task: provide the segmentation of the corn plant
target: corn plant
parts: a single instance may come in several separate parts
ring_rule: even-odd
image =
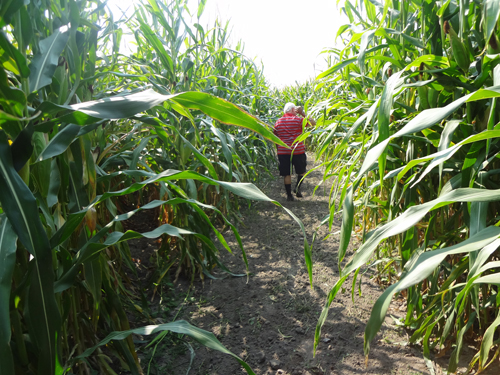
[[[239,45],[234,50],[227,46],[228,24],[223,27],[217,22],[212,29],[206,30],[198,23],[191,27],[184,1],[176,1],[167,5],[160,1],[152,0],[136,6],[137,17],[131,18],[128,26],[136,40],[137,50],[128,57],[117,60],[123,70],[131,73],[119,83],[127,87],[153,87],[165,95],[187,90],[211,94],[231,102],[264,120],[268,119],[268,99],[262,96],[266,93],[262,72],[244,55]],[[140,166],[158,172],[163,171],[166,165],[179,170],[196,170],[218,180],[237,181],[258,181],[263,174],[269,174],[269,165],[274,159],[272,148],[251,130],[232,127],[200,111],[190,114],[172,102],[154,111],[155,127],[162,126],[165,131],[161,139],[156,138],[156,128],[150,134],[139,127],[133,136],[146,142],[148,137],[158,145],[149,148],[145,142],[140,150],[136,148],[134,152],[139,154],[138,159],[145,161],[154,159],[153,163]],[[238,221],[238,201],[231,198],[228,193],[220,194],[215,188],[193,181],[181,184],[181,191],[185,191],[184,195],[214,207]],[[175,263],[184,269],[199,271],[200,261],[193,258],[193,254],[198,252],[198,242],[178,241],[175,246],[178,255],[160,267],[165,271]],[[165,211],[159,220],[174,220],[170,224],[184,223],[190,217],[199,215],[190,207],[174,208],[173,216]],[[202,275],[214,266],[216,258],[205,254],[202,258],[207,260]],[[178,195],[178,191],[162,187],[158,193],[161,197]],[[117,159],[126,160],[120,155],[116,155]],[[123,150],[130,155],[132,150]],[[198,15],[203,11],[200,7]]]
[[[365,331],[365,353],[368,358],[371,342],[381,327],[392,297],[400,292],[407,298],[407,313],[402,322],[415,331],[409,342],[422,344],[424,356],[431,370],[430,355],[432,348],[450,354],[448,372],[455,372],[465,339],[480,341],[479,351],[469,364],[482,372],[500,353],[499,340],[494,336],[500,321],[499,273],[498,184],[498,129],[499,113],[496,99],[500,92],[500,51],[498,46],[500,6],[498,1],[355,1],[346,0],[341,8],[351,22],[339,28],[338,35],[346,42],[344,48],[328,51],[332,66],[317,78],[326,99],[315,108],[329,124],[316,134],[317,155],[325,162],[325,179],[336,179],[332,191],[330,224],[335,213],[343,213],[338,260],[340,279],[330,292],[316,329],[316,346],[330,305],[346,279],[352,274],[353,295],[362,269],[367,266],[375,269],[377,280],[388,287],[375,303]],[[348,245],[356,237],[361,243],[350,259],[346,259]]]

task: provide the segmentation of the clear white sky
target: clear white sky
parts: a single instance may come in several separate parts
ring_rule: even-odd
[[[336,6],[337,0],[207,0],[205,11],[200,21],[201,26],[212,26],[216,17],[223,21],[230,20],[231,38],[231,45],[235,46],[238,40],[242,40],[245,46],[244,53],[249,57],[264,64],[264,73],[269,82],[275,86],[293,85],[296,81],[303,82],[309,78],[313,78],[323,70],[327,68],[323,56],[319,55],[324,48],[334,46],[337,30],[343,24],[347,23],[345,17],[341,17],[340,12]],[[122,9],[134,0],[109,0],[108,5],[118,4]],[[188,0],[192,14],[196,15],[198,0]]]
[[[222,20],[230,20],[234,45],[239,38],[245,43],[245,55],[251,58],[256,58],[263,61],[265,77],[275,86],[292,85],[296,81],[303,82],[310,77],[314,78],[317,74],[326,68],[323,56],[317,56],[326,47],[333,47],[335,43],[335,37],[339,27],[344,23],[336,6],[336,0],[207,0],[205,11],[205,19],[211,22],[217,14]],[[198,0],[189,0],[196,4]]]

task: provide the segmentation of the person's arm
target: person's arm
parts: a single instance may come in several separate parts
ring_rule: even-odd
[[[306,118],[308,122],[307,122],[306,126],[314,126],[316,125],[316,121],[314,119],[306,117],[305,111],[304,111],[303,107],[299,106],[297,109],[297,113],[301,115],[302,117]]]

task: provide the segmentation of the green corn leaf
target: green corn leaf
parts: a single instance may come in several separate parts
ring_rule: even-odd
[[[468,95],[459,99],[445,107],[441,108],[434,108],[423,111],[413,119],[404,127],[399,131],[384,141],[369,150],[359,172],[359,177],[369,170],[382,154],[389,143],[392,139],[417,132],[429,127],[440,121],[452,113],[464,103],[468,99]]]
[[[24,0],[14,0],[10,1],[3,1],[0,5],[0,27],[3,27],[2,28],[10,23],[13,16],[24,4]]]
[[[343,201],[343,206],[340,242],[339,248],[338,259],[338,263],[339,269],[344,258],[349,244],[353,226],[354,216],[353,191],[357,186],[353,187],[349,187],[347,192]]]
[[[15,170],[20,171],[24,167],[31,157],[34,148],[32,139],[33,135],[33,126],[29,123],[19,134],[14,141],[11,147],[11,152]]]
[[[358,61],[359,56],[347,59],[343,59],[338,63],[320,74],[316,78],[317,81],[328,76],[340,70],[349,65]],[[375,52],[381,49],[388,47],[388,44],[380,44],[365,51],[365,55],[368,53]],[[386,56],[374,55],[375,56],[370,56],[364,59],[382,59]],[[386,57],[390,61],[394,63],[398,66],[401,65],[396,60]]]
[[[20,23],[16,18],[14,28],[17,29],[21,28],[22,45],[19,47],[21,51],[25,50],[29,47],[32,40],[34,34],[31,19],[26,7],[20,7],[20,15],[19,19]],[[29,70],[26,75],[25,77],[29,76]]]
[[[31,275],[27,304],[30,331],[30,335],[40,354],[38,366],[40,372],[51,374],[55,372],[56,354],[56,345],[55,341],[60,324],[60,317],[53,290],[54,276],[52,262],[52,253],[46,233],[40,220],[36,200],[31,192],[14,168],[10,149],[4,132],[0,131],[0,186],[0,202],[14,230],[25,247],[34,257],[35,266]]]
[[[172,97],[174,95],[161,95],[150,89],[136,93],[124,95],[117,95],[93,101],[85,102],[66,106],[50,104],[56,107],[55,110],[60,109],[67,109],[79,112],[98,119],[115,119],[128,118],[137,114],[143,112],[161,104]]]
[[[89,198],[83,186],[88,182],[84,182],[84,158],[83,160],[84,153],[82,150],[82,142],[73,142],[70,148],[73,161],[69,161],[69,202],[68,207],[70,212],[76,212],[80,210],[84,207],[88,206],[89,202]]]
[[[443,16],[449,5],[451,1],[452,0],[446,0],[439,9],[437,13],[438,16],[441,17]]]
[[[0,30],[0,48],[4,51],[2,56],[0,56],[0,61],[4,67],[11,71],[15,74],[19,75],[24,78],[28,77],[30,74],[30,70],[27,65],[26,58],[22,55],[20,51],[12,45],[4,33]]]
[[[54,157],[63,153],[75,139],[81,130],[81,126],[76,125],[72,124],[68,124],[54,136],[40,154],[36,160],[38,162]]]
[[[391,76],[388,80],[383,90],[378,113],[378,137],[377,141],[379,142],[383,141],[389,137],[390,112],[392,108],[394,95],[397,90],[405,82],[401,78],[402,71],[400,71]],[[379,158],[379,172],[380,180],[382,181],[385,175],[386,153],[385,151]]]
[[[101,297],[102,293],[101,291],[102,285],[102,262],[100,257],[84,263],[85,277],[85,282],[87,287],[89,291],[92,295],[94,304],[94,308],[97,312],[101,301]]]
[[[140,24],[140,30],[150,45],[157,53],[162,62],[163,67],[169,70],[170,74],[175,75],[174,64],[172,58],[168,52],[166,51],[164,46],[162,42],[155,34],[149,25],[139,20]],[[174,76],[171,78],[175,80]]]
[[[339,279],[329,293],[327,300],[318,320],[315,331],[314,342],[314,356],[316,353],[316,348],[320,341],[321,333],[321,329],[325,322],[328,315],[329,308],[335,297],[340,289],[347,278],[347,275]]]
[[[410,43],[415,46],[421,49],[425,49],[425,47],[421,42],[419,39],[412,37],[409,35],[405,33],[401,33],[400,35]]]
[[[360,51],[357,59],[358,65],[362,73],[364,72],[364,60],[366,51],[368,46],[372,40],[374,36],[376,29],[371,29],[373,30],[368,30],[364,32],[361,38],[360,49]]]
[[[113,340],[122,340],[132,334],[143,335],[145,336],[166,331],[176,332],[175,333],[188,335],[203,345],[211,349],[219,351],[232,357],[238,361],[245,369],[249,375],[256,375],[247,363],[231,352],[219,342],[213,333],[203,330],[192,325],[185,321],[181,320],[174,322],[157,325],[152,325],[125,331],[116,331],[111,333],[103,340],[93,347],[89,348],[83,353],[80,356],[76,357],[76,360],[84,359],[90,355],[99,347],[107,344]]]
[[[433,66],[445,67],[449,67],[449,62],[447,58],[442,56],[430,55],[423,55],[425,56],[421,56],[408,65],[406,66],[405,71],[407,71],[415,67],[420,67],[421,63],[427,64]]]
[[[450,145],[451,140],[454,132],[458,126],[459,126],[460,122],[459,120],[451,120],[446,123],[446,124],[441,135],[440,141],[438,147],[438,151],[442,151],[448,148]],[[440,181],[441,181],[443,169],[443,164],[439,164],[439,171]]]
[[[57,30],[50,36],[40,41],[39,46],[40,51],[33,59],[30,65],[30,77],[29,75],[30,92],[34,92],[50,84],[58,63],[59,57],[64,49],[69,38],[69,29],[66,25]]]
[[[492,323],[486,330],[483,336],[480,349],[479,356],[479,370],[484,369],[487,365],[487,363],[490,351],[493,345],[494,334],[497,328],[500,324],[500,310],[498,310],[496,319]]]
[[[423,111],[409,122],[403,128],[387,139],[369,150],[358,174],[360,176],[367,172],[374,164],[376,160],[380,157],[391,140],[399,137],[417,132],[432,126],[445,118],[455,111],[463,104],[468,101],[474,101],[492,97],[492,95],[500,95],[500,87],[495,86],[488,89],[480,90],[468,95],[462,97],[442,108],[434,108]]]
[[[55,292],[58,293],[63,291],[72,286],[74,282],[74,278],[77,274],[80,266],[86,262],[96,258],[101,251],[106,248],[117,244],[121,242],[139,238],[146,238],[150,239],[157,238],[164,234],[182,239],[184,235],[194,235],[207,244],[210,240],[203,235],[167,224],[163,225],[150,232],[140,233],[130,230],[124,233],[117,231],[108,234],[110,229],[110,225],[106,226],[79,250],[76,259],[73,263],[72,267],[55,283]],[[97,242],[107,234],[106,238],[104,242]]]
[[[423,134],[428,141],[432,143],[433,146],[437,148],[439,146],[440,134],[437,132],[433,130],[428,128],[428,129],[421,130]]]
[[[132,154],[132,159],[129,166],[129,169],[133,170],[137,169],[137,163],[139,159],[141,153],[148,144],[150,140],[153,137],[144,137],[135,148]]]
[[[370,348],[370,343],[376,335],[380,328],[384,320],[388,308],[394,294],[415,285],[429,276],[448,255],[454,254],[467,253],[481,249],[498,239],[500,235],[500,228],[496,227],[489,227],[462,242],[456,245],[445,248],[427,252],[420,254],[400,280],[386,289],[382,295],[378,298],[373,307],[369,321],[367,323],[365,331],[365,355],[368,355]]]
[[[58,165],[56,159],[52,159],[51,163],[50,182],[47,197],[47,203],[48,207],[53,207],[58,201],[58,196],[61,185],[61,176]]]
[[[467,323],[462,329],[458,332],[456,340],[456,346],[451,354],[448,369],[449,372],[454,373],[456,372],[458,366],[459,358],[463,343],[463,337],[465,333],[471,328],[476,319],[476,311],[473,311],[468,318]]]
[[[482,268],[485,262],[486,262],[491,254],[497,250],[499,244],[495,242],[484,247],[478,254],[473,265],[470,268],[468,276],[468,280],[472,279],[480,274],[486,270]],[[495,262],[490,262],[487,264],[491,264]]]
[[[23,129],[22,122],[18,121],[17,118],[22,117],[26,102],[26,98],[23,91],[11,86],[6,73],[4,69],[0,69],[0,104],[3,108],[4,118],[6,119],[0,121],[0,128],[4,130],[12,139],[15,139]]]
[[[485,0],[484,3],[483,20],[485,36],[485,46],[487,46],[491,36],[495,29],[498,19],[500,15],[500,2],[493,0]]]
[[[319,80],[332,74],[357,61],[357,56],[353,58],[347,59],[340,62],[332,67],[328,69],[324,72],[320,74],[316,77],[316,80]]]
[[[229,102],[206,93],[198,92],[186,92],[173,96],[170,100],[174,101],[187,108],[200,110],[214,119],[223,123],[240,126],[251,130],[259,134],[277,144],[287,147],[279,138],[274,135],[267,125],[255,117],[243,111],[235,105]]]
[[[270,202],[284,209],[299,225],[302,231],[304,238],[304,254],[311,284],[312,286],[312,256],[310,248],[303,223],[293,212],[283,206],[278,202],[271,199],[259,190],[255,185],[248,183],[238,183],[219,181],[214,180],[200,174],[189,171],[182,171],[168,170],[160,174],[156,174],[143,171],[128,171],[118,172],[105,177],[110,178],[122,175],[132,176],[136,178],[141,176],[145,177],[149,177],[147,180],[133,184],[119,191],[113,192],[107,192],[102,195],[97,197],[87,208],[71,215],[63,227],[59,229],[50,241],[53,247],[57,246],[70,236],[85,216],[86,210],[111,197],[127,195],[136,191],[152,183],[183,179],[190,179],[202,181],[212,185],[219,185],[239,196],[245,199]],[[116,231],[113,237],[108,236],[105,244],[97,243],[101,237],[95,236],[80,251],[86,254],[78,256],[78,264],[73,267],[71,273],[68,273],[66,277],[58,281],[56,289],[58,291],[64,290],[72,284],[73,278],[77,271],[77,266],[103,249],[109,246],[111,242],[116,241],[115,243],[135,238],[151,236],[155,238],[162,234],[162,231],[171,235],[181,236],[183,234],[189,234],[200,235],[190,232],[176,232],[181,229],[170,226],[163,226],[148,234],[141,234],[136,232],[130,231],[124,234]],[[101,232],[106,234],[108,229],[104,228]]]
[[[10,313],[10,299],[12,275],[14,270],[15,262],[15,257],[17,246],[17,236],[13,230],[5,214],[0,215],[0,362],[3,364],[0,367],[0,375],[9,375],[15,373],[14,368],[14,361],[12,355],[10,344],[11,338]]]
[[[176,128],[177,135],[182,139],[182,140],[186,146],[188,148],[192,151],[194,156],[206,167],[209,173],[212,178],[217,180],[218,176],[216,171],[209,159],[199,151],[185,138],[179,133],[178,132]]]
[[[342,271],[342,275],[347,275],[368,261],[379,242],[396,234],[402,233],[415,225],[429,212],[443,206],[456,202],[490,202],[500,199],[500,190],[491,190],[468,188],[463,188],[454,190],[431,201],[416,206],[412,206],[395,219],[384,225],[377,228],[362,245],[355,254],[351,260]]]
[[[487,216],[488,206],[488,202],[472,202],[470,208],[470,221],[469,225],[470,235],[473,235],[486,227]],[[471,256],[471,260],[473,260],[475,256]]]
[[[388,80],[384,88],[380,102],[378,114],[378,121],[379,141],[383,141],[389,137],[390,112],[392,108],[393,104],[393,98],[396,92],[401,86],[405,82],[401,78],[402,70],[392,75]]]
[[[128,118],[161,104],[167,100],[173,101],[186,108],[199,110],[216,120],[224,123],[247,128],[278,144],[287,147],[284,143],[269,130],[266,124],[229,102],[206,93],[198,92],[188,92],[170,95],[159,94],[152,90],[147,90],[142,92],[121,96],[117,96],[71,105],[57,105],[53,103],[44,103],[37,109],[46,114],[51,114],[63,110],[69,110],[75,112],[36,126],[36,131],[49,131],[56,122],[69,122],[80,125],[95,123],[99,119],[113,119]]]
[[[420,176],[419,179],[414,182],[412,186],[414,186],[420,182],[432,169],[438,165],[442,165],[445,161],[451,158],[462,146],[476,142],[500,137],[500,130],[492,130],[490,131],[486,130],[478,134],[469,137],[451,147],[430,155],[410,161],[399,173],[397,177],[398,180],[402,178],[410,169],[421,163],[431,160],[431,162]]]
[[[467,101],[468,102],[476,101],[486,99],[495,98],[500,97],[500,93],[499,86],[496,86],[492,87],[478,90],[468,96]]]
[[[48,190],[50,185],[51,161],[49,160],[45,160],[41,162],[36,164],[31,164],[30,167],[31,176],[36,186],[42,197],[46,198],[48,194]],[[33,157],[36,158],[47,145],[47,141],[44,133],[35,132],[32,137],[33,151]]]
[[[211,130],[218,139],[220,140],[223,153],[227,163],[229,176],[228,177],[229,180],[232,180],[233,174],[232,175],[233,158],[233,154],[229,148],[227,143],[226,134],[219,129],[218,130],[215,126],[211,125]]]
[[[197,16],[199,19],[203,13],[207,0],[200,0],[198,5]]]
[[[477,278],[474,282],[474,284],[486,283],[491,284],[500,284],[500,273],[496,273],[492,274],[484,276]],[[495,266],[498,267],[498,265]]]

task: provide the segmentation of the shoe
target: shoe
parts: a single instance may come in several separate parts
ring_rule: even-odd
[[[294,201],[294,199],[292,195],[288,195],[287,197],[287,201]]]
[[[302,192],[301,194],[300,190],[297,190],[296,193],[296,197],[301,198],[303,197]]]

